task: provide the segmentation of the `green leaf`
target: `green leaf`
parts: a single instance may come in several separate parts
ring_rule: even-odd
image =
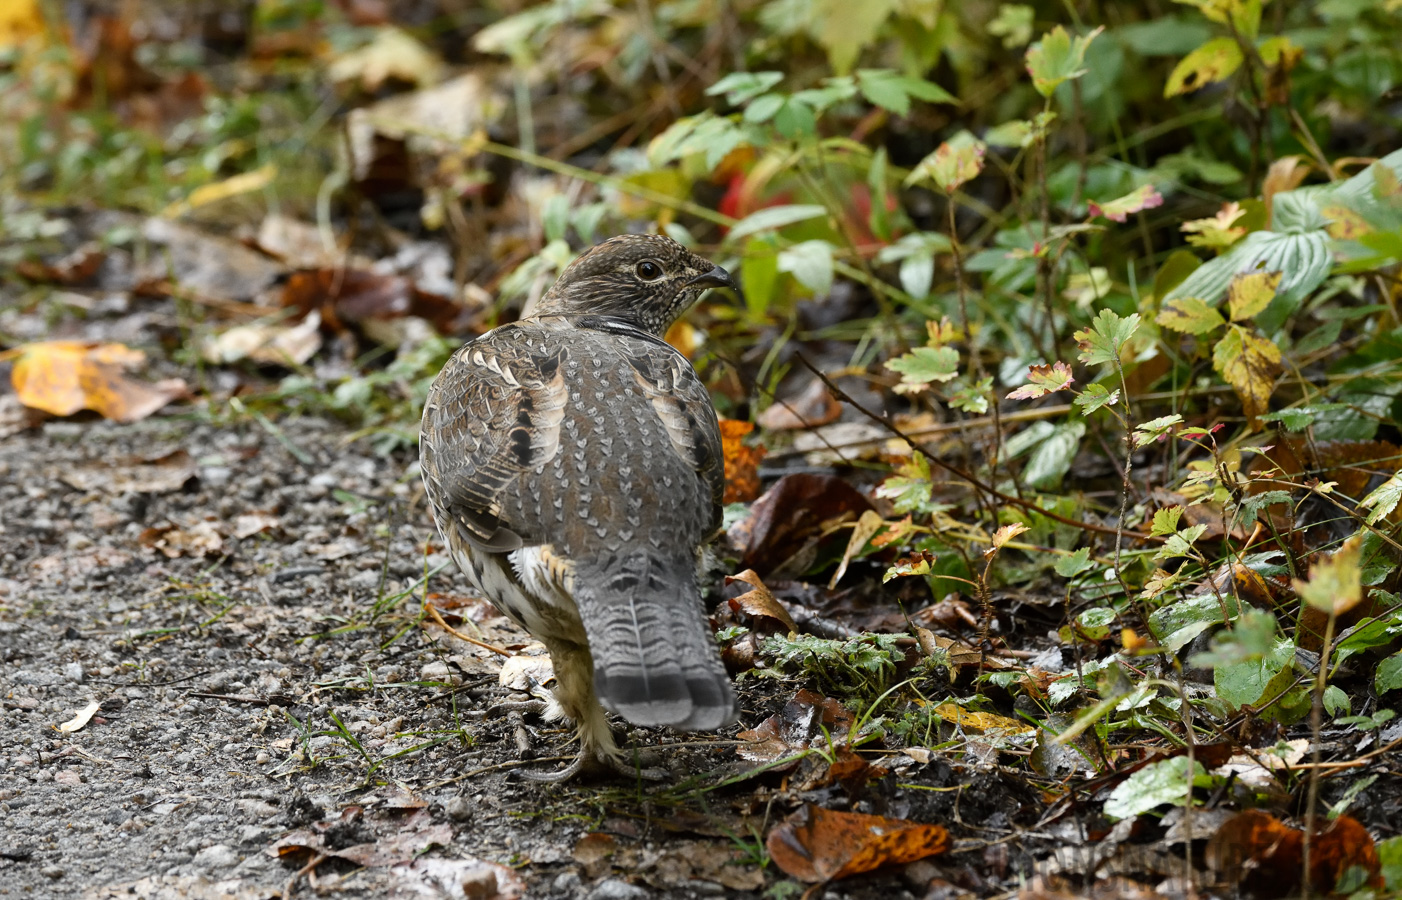
[[[1096,316],[1089,329],[1075,332],[1073,336],[1080,345],[1079,358],[1084,362],[1094,365],[1117,361],[1124,346],[1137,329],[1140,321],[1139,315],[1135,313],[1123,318],[1110,309],[1102,309]]]
[[[1178,806],[1190,801],[1192,787],[1200,779],[1207,780],[1207,772],[1200,763],[1193,761],[1190,769],[1188,756],[1178,756],[1152,763],[1133,773],[1114,789],[1104,805],[1103,814],[1113,819],[1129,819],[1167,804]]]
[[[1027,383],[1015,389],[1007,395],[1007,399],[1035,399],[1064,389],[1070,386],[1074,381],[1070,367],[1064,362],[1058,361],[1048,365],[1033,365],[1029,366]]]
[[[833,245],[823,240],[809,240],[794,245],[780,252],[778,259],[778,270],[793,274],[798,281],[819,297],[824,297],[830,292],[833,282]]]
[[[957,375],[958,363],[958,351],[951,347],[932,348],[928,347],[918,347],[910,353],[886,363],[887,367],[902,374],[902,383],[910,385],[923,385],[932,382],[945,382],[951,380]]]
[[[1180,520],[1185,511],[1182,506],[1173,506],[1159,509],[1155,511],[1151,526],[1151,534],[1155,536],[1167,536],[1177,532]]]
[[[1165,302],[1161,311],[1155,320],[1160,326],[1176,331],[1196,335],[1206,334],[1226,324],[1225,320],[1217,310],[1199,298],[1189,297]]]
[[[1327,232],[1321,231],[1295,234],[1260,231],[1250,233],[1224,254],[1205,263],[1186,278],[1165,297],[1164,301],[1194,296],[1215,305],[1225,296],[1232,278],[1240,272],[1279,271],[1282,275],[1276,298],[1255,323],[1264,333],[1271,333],[1305,295],[1320,285],[1330,273],[1333,263]]]
[[[1371,510],[1366,519],[1367,525],[1375,525],[1390,514],[1402,500],[1402,471],[1399,471],[1367,495],[1358,505]]]
[[[1137,425],[1133,435],[1135,447],[1138,448],[1165,437],[1173,426],[1181,423],[1184,419],[1178,414],[1172,414],[1167,416],[1157,418]]]
[[[1088,416],[1092,413],[1106,406],[1112,406],[1118,402],[1120,394],[1118,389],[1113,391],[1098,383],[1089,383],[1073,402],[1083,416]]]
[[[753,318],[764,317],[772,301],[778,276],[778,252],[773,242],[756,236],[745,243],[741,264],[741,277],[744,288],[744,298],[747,309]]]
[[[1191,665],[1199,667],[1212,667],[1232,665],[1248,661],[1261,659],[1274,652],[1277,639],[1277,624],[1275,616],[1268,612],[1247,608],[1231,627],[1215,635],[1207,652],[1192,655],[1189,659]]]
[[[946,402],[951,407],[975,415],[981,415],[987,412],[989,404],[988,400],[992,386],[993,377],[987,376],[972,384],[956,382],[957,388],[946,396]]]
[[[726,95],[727,102],[735,106],[740,106],[768,91],[783,80],[783,73],[776,71],[760,71],[758,72],[733,72],[723,77],[705,91],[708,96]]]
[[[992,146],[1012,148],[1025,148],[1031,144],[1034,134],[1032,123],[1025,120],[1012,120],[989,129],[984,135],[985,142]]]
[[[982,170],[985,144],[966,131],[962,131],[951,139],[942,143],[935,151],[924,158],[911,172],[904,182],[908,186],[932,179],[940,190],[947,194],[976,177]]]
[[[882,248],[875,259],[880,265],[901,260],[899,276],[903,289],[917,299],[926,299],[930,294],[935,269],[934,258],[936,254],[948,252],[952,249],[948,237],[936,232],[917,232],[903,236],[895,243]]]
[[[826,215],[826,207],[815,204],[796,204],[770,207],[759,210],[751,214],[732,227],[727,236],[727,240],[733,241],[763,231],[781,228],[799,222]]]
[[[1228,617],[1235,617],[1239,609],[1237,600],[1230,593],[1219,600],[1214,594],[1193,596],[1160,608],[1150,615],[1150,628],[1160,645],[1170,652],[1176,652],[1202,632],[1225,621],[1223,614],[1224,607]]]
[[[932,494],[932,483],[928,459],[915,450],[910,462],[899,467],[896,475],[888,478],[876,488],[876,495],[881,498],[893,500],[893,510],[899,514],[919,511],[929,504]]]
[[[1222,80],[1230,76],[1240,67],[1243,57],[1240,47],[1233,38],[1224,37],[1210,40],[1190,53],[1176,65],[1170,74],[1164,89],[1164,97],[1169,98],[1201,88],[1207,84]]]
[[[1088,217],[1102,216],[1118,223],[1125,223],[1129,214],[1161,206],[1165,200],[1152,184],[1145,184],[1126,195],[1102,204],[1092,201],[1088,202]]]
[[[1385,890],[1390,893],[1402,892],[1402,835],[1399,835],[1377,843],[1377,852],[1381,867]]]
[[[1068,471],[1080,447],[1080,443],[1086,431],[1085,422],[1073,421],[1059,425],[1051,435],[1037,446],[1023,471],[1024,480],[1033,487],[1042,490],[1053,490],[1059,487],[1062,479]]]
[[[1389,657],[1379,664],[1375,678],[1375,689],[1378,694],[1402,687],[1402,651]]]
[[[1054,566],[1056,573],[1065,578],[1071,578],[1092,567],[1093,563],[1089,559],[1089,547],[1083,547],[1068,555],[1059,557]]]
[[[888,210],[889,192],[887,180],[888,174],[888,155],[885,147],[881,147],[873,154],[867,177],[867,183],[871,196],[871,208],[868,217],[868,224],[874,236],[883,241],[887,241],[891,239],[890,211]]]
[[[813,107],[796,97],[788,97],[775,113],[773,119],[773,124],[782,136],[790,140],[794,140],[816,134],[816,114]]]
[[[1097,28],[1088,35],[1072,38],[1062,26],[1058,25],[1044,35],[1042,39],[1031,46],[1026,53],[1026,64],[1033,81],[1034,88],[1044,97],[1050,97],[1059,85],[1066,81],[1079,78],[1087,71],[1082,67],[1087,49],[1104,28]]]
[[[880,30],[896,7],[896,0],[816,0],[811,11],[810,28],[814,38],[826,50],[832,68],[841,75],[849,72],[857,60],[862,50],[874,44]]]
[[[1346,715],[1351,713],[1351,703],[1344,691],[1335,685],[1329,685],[1325,690],[1321,698],[1323,707],[1330,717],[1335,717],[1342,713]]]
[[[931,102],[956,103],[956,99],[941,87],[923,79],[903,75],[888,69],[866,69],[857,71],[857,84],[863,96],[873,104],[901,116],[909,114],[911,97]]]
[[[1237,708],[1249,705],[1256,706],[1263,700],[1280,692],[1293,680],[1293,673],[1290,667],[1295,657],[1295,648],[1293,642],[1284,639],[1276,640],[1270,651],[1260,656],[1229,664],[1219,665],[1214,670],[1214,683],[1219,697]]]
[[[746,106],[743,115],[744,121],[760,124],[770,121],[784,105],[788,101],[784,95],[777,93],[773,93],[760,96]]]

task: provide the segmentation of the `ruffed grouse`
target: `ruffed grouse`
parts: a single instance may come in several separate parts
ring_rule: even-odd
[[[688,360],[660,337],[708,287],[734,286],[728,273],[663,236],[625,235],[598,244],[571,264],[526,319],[494,329],[459,348],[433,383],[424,406],[420,446],[421,470],[436,523],[456,562],[495,606],[545,644],[553,661],[557,707],[546,714],[573,719],[581,745],[578,759],[553,777],[570,778],[591,758],[620,769],[621,758],[600,705],[639,725],[710,731],[735,718],[735,698],[701,608],[696,575],[697,549],[721,524],[723,461],[717,419],[708,394]]]

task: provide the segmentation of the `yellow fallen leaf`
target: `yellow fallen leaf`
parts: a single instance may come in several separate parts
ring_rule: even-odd
[[[941,718],[966,730],[980,733],[999,732],[1006,734],[1029,734],[1035,732],[1035,728],[1023,722],[994,714],[967,710],[952,703],[946,703],[935,707],[935,711]]]
[[[276,165],[268,164],[256,169],[214,183],[201,186],[193,190],[184,200],[171,204],[160,214],[165,218],[176,218],[198,208],[236,196],[261,190],[275,179],[278,171]]]
[[[127,378],[123,371],[144,364],[145,354],[120,344],[99,344],[71,341],[48,341],[19,346],[11,378],[17,397],[25,406],[59,416],[67,416],[84,409],[92,410],[111,420],[127,423],[145,418],[189,391],[185,382],[174,378],[151,385]]]
[[[86,726],[93,716],[100,708],[100,703],[93,701],[75,715],[72,719],[57,726],[57,730],[64,733],[72,733],[80,730]]]

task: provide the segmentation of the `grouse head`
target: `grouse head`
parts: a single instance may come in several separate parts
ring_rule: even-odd
[[[659,336],[710,287],[738,288],[726,270],[691,252],[667,236],[631,234],[611,238],[586,251],[569,266],[530,313],[531,317],[596,315],[623,320]]]

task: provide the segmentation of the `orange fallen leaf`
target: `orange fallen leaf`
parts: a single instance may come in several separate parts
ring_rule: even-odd
[[[765,453],[764,448],[747,446],[743,442],[744,436],[753,430],[754,424],[740,420],[722,419],[720,425],[726,482],[724,496],[724,503],[747,502],[754,500],[760,494],[760,484],[758,474],[758,465]]]
[[[778,601],[753,569],[746,569],[737,575],[725,577],[725,585],[740,582],[750,585],[753,589],[727,602],[734,610],[757,620],[772,620],[789,633],[797,632],[797,627],[789,613]],[[765,627],[766,633],[778,630],[770,627]]]
[[[1207,850],[1208,863],[1218,877],[1258,897],[1285,897],[1298,893],[1303,863],[1303,831],[1286,825],[1267,812],[1248,809],[1225,822],[1210,841]],[[1317,832],[1311,842],[1310,886],[1315,892],[1332,893],[1352,868],[1362,869],[1367,887],[1383,887],[1379,857],[1371,835],[1358,821],[1346,815],[1342,815],[1327,827]]]
[[[182,379],[170,379],[152,384],[131,380],[123,372],[145,364],[145,354],[121,344],[103,344],[69,341],[51,341],[29,344],[18,348],[18,358],[13,367],[11,378],[17,397],[25,406],[59,416],[67,416],[84,409],[90,409],[109,419],[127,423],[146,418],[172,401],[188,394],[188,387]]]
[[[950,842],[947,830],[941,826],[861,814],[829,811],[809,803],[773,829],[768,836],[766,846],[771,858],[786,874],[801,881],[816,883],[863,873],[888,865],[903,864],[946,852]]]

